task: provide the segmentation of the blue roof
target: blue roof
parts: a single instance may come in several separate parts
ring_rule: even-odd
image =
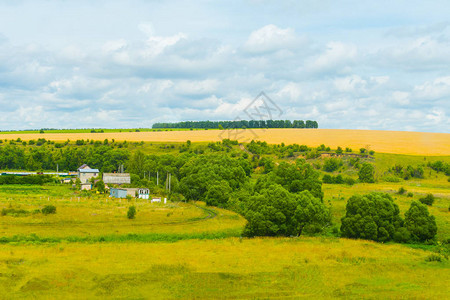
[[[79,172],[82,173],[99,173],[99,170],[97,169],[80,169]]]

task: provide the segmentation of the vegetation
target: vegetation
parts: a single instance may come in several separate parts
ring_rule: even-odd
[[[342,219],[341,232],[343,237],[367,239],[382,242],[393,240],[406,243],[411,241],[418,242],[423,242],[433,240],[437,232],[437,228],[434,216],[430,216],[427,207],[419,202],[413,201],[408,211],[405,212],[405,221],[400,217],[398,205],[395,204],[391,196],[387,194],[377,193],[373,193],[363,196],[353,196],[348,201],[346,209],[346,214]]]
[[[130,219],[134,219],[136,215],[136,210],[135,206],[130,206],[127,213],[127,218]]]
[[[362,196],[356,195],[351,197],[348,201],[346,209],[346,213],[342,220],[341,230],[342,236],[350,238],[358,238],[372,240],[381,242],[385,242],[393,239],[394,234],[403,224],[403,220],[400,218],[398,205],[395,204],[392,198],[388,194],[374,193]]]
[[[206,143],[165,143],[118,142],[109,137],[107,141],[84,140],[80,142],[52,142],[41,140],[24,145],[22,140],[0,144],[0,149],[13,149],[3,161],[18,167],[37,151],[43,152],[33,160],[42,166],[56,164],[46,157],[66,159],[65,155],[80,155],[74,158],[104,171],[117,170],[122,163],[127,172],[132,172],[132,187],[150,187],[152,193],[172,200],[165,204],[155,204],[142,199],[111,199],[100,190],[102,185],[98,180],[94,187],[100,193],[75,190],[52,180],[41,184],[0,184],[0,271],[5,288],[3,297],[62,297],[70,290],[72,296],[79,293],[81,298],[118,298],[125,290],[131,298],[191,298],[196,297],[217,298],[226,291],[228,296],[239,298],[305,296],[305,287],[325,297],[439,297],[446,295],[444,277],[448,268],[449,204],[447,177],[444,172],[430,167],[437,161],[448,162],[448,157],[409,156],[378,153],[371,156],[332,149],[328,146],[310,147],[303,145],[270,144],[259,141],[241,144],[234,140]],[[405,179],[391,171],[394,165],[410,166],[414,169],[422,168],[424,176]],[[339,167],[330,173],[324,170],[324,163],[331,158],[339,162]],[[429,194],[435,195],[433,206],[422,205],[419,200]],[[46,215],[41,211],[49,204],[59,213]],[[125,218],[131,206],[135,208],[134,221]],[[369,184],[359,177],[369,173],[373,181]],[[366,164],[373,166],[370,172],[361,172]],[[203,286],[209,289],[194,290],[188,285]],[[378,242],[345,239],[340,236],[355,239],[371,239]],[[171,192],[166,189],[171,173]],[[48,269],[60,270],[58,274],[48,273]],[[119,153],[126,154],[120,159],[115,159]],[[390,176],[399,181],[383,180]],[[334,283],[329,288],[324,280]],[[380,270],[374,278],[373,269]],[[89,262],[80,258],[90,256]],[[257,238],[266,235],[274,238]]]
[[[435,199],[433,195],[434,194],[428,194],[424,197],[419,199],[419,201],[423,204],[430,206],[434,203]]]
[[[217,129],[222,128],[222,129],[245,128],[318,128],[318,124],[316,121],[312,121],[308,120],[305,122],[302,120],[296,120],[292,121],[288,120],[252,120],[248,121],[244,120],[237,121],[191,121],[172,123],[157,123],[153,124],[152,129],[163,128],[186,128],[209,129]]]
[[[57,213],[56,212],[56,207],[52,205],[47,205],[41,210],[44,215],[53,214]]]
[[[374,176],[375,174],[375,170],[372,164],[365,162],[367,163],[363,163],[358,173],[359,179],[362,182],[371,183],[375,182]]]
[[[292,194],[280,185],[274,184],[265,188],[249,199],[244,214],[248,222],[244,230],[244,235],[252,237],[255,236],[299,236],[305,231],[311,232],[320,231],[330,221],[328,211],[320,199],[316,198],[308,191],[304,191],[297,194]]]

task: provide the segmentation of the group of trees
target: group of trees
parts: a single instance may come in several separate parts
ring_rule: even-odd
[[[450,176],[450,164],[439,160],[434,162],[429,162],[428,165],[430,168],[438,172],[443,172],[448,176]]]
[[[46,144],[41,146],[35,146],[21,147],[14,145],[7,145],[0,148],[0,169],[11,169],[35,171],[40,170],[56,170],[58,164],[60,171],[66,171],[75,170],[84,163],[94,166],[104,172],[111,172],[117,170],[120,165],[126,163],[129,157],[129,152],[124,149],[118,149],[111,145],[107,145],[77,146],[73,145],[69,147],[59,148],[51,144]]]
[[[237,121],[191,121],[171,123],[157,123],[153,124],[152,129],[191,129],[223,129],[258,128],[318,128],[318,123],[315,121],[307,120],[306,122],[302,120],[296,120],[292,121],[288,120],[241,120]]]
[[[341,233],[342,237],[367,239],[381,242],[385,242],[393,240],[397,242],[411,242],[409,241],[422,242],[434,239],[437,232],[437,228],[435,218],[430,215],[426,206],[416,201],[412,201],[410,209],[405,213],[405,219],[401,218],[399,209],[389,194],[383,193],[371,193],[366,195],[356,195],[351,197],[347,203],[345,216],[342,218]]]
[[[390,170],[393,174],[406,180],[410,179],[411,178],[423,178],[424,176],[424,170],[421,166],[415,167],[409,165],[405,167],[404,167],[398,164],[395,165],[395,166],[390,169]]]
[[[253,188],[245,194],[237,194],[235,199],[232,199],[234,205],[238,204],[238,211],[244,215],[248,222],[243,233],[247,236],[259,236],[263,235],[276,236],[298,236],[305,232],[311,233],[321,231],[326,225],[330,223],[330,216],[329,211],[323,202],[323,195],[321,182],[319,179],[319,173],[311,165],[306,163],[305,160],[299,159],[293,164],[282,162],[269,173],[259,178]]]

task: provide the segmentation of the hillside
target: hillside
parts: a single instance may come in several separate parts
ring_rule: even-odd
[[[297,143],[314,147],[324,143],[332,148],[340,146],[356,149],[369,146],[371,150],[384,153],[434,156],[441,155],[450,155],[450,133],[433,133],[390,131],[362,130],[318,129],[250,129],[248,130],[229,131],[211,130],[175,131],[137,132],[78,133],[55,133],[33,134],[26,133],[8,134],[0,134],[0,139],[17,139],[28,140],[42,138],[55,141],[76,140],[87,139],[102,140],[106,139],[120,141],[175,142],[184,142],[188,140],[195,142],[219,141],[225,138],[236,139],[242,142],[249,142],[251,139],[265,141],[270,144],[276,144],[283,143],[290,144]]]

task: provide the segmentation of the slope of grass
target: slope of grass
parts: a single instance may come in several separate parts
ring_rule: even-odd
[[[337,298],[422,298],[445,299],[450,291],[448,284],[449,261],[427,262],[430,253],[419,249],[413,249],[398,245],[384,245],[371,242],[340,239],[310,238],[292,239],[273,238],[261,239],[243,239],[231,238],[223,240],[192,240],[173,243],[125,243],[34,245],[19,247],[11,245],[0,245],[0,285],[3,297],[8,298],[135,298],[165,299],[186,298],[214,299],[223,298]]]

